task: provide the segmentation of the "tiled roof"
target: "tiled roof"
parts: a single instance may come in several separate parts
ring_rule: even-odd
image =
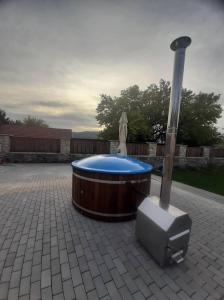
[[[72,137],[72,131],[71,129],[67,129],[47,128],[38,128],[25,126],[13,125],[8,125],[2,124],[4,125],[0,125],[0,134],[6,134],[11,136],[24,137],[40,138],[61,139],[71,139]]]

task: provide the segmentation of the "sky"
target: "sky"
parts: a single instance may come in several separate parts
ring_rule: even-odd
[[[0,108],[5,110],[11,118],[21,120],[28,115],[38,116],[46,121],[51,127],[64,128],[70,128],[74,131],[99,130],[96,118],[96,108],[102,94],[118,96],[122,90],[136,83],[143,90],[152,83],[158,83],[161,78],[172,81],[173,54],[169,47],[173,39],[186,34],[192,38],[192,44],[187,50],[183,86],[197,92],[214,92],[222,95],[220,102],[224,106],[224,1],[193,0],[79,0],[0,0]],[[224,128],[224,116],[217,124],[219,128]]]

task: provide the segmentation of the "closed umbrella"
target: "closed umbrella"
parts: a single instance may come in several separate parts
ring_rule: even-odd
[[[123,155],[127,155],[126,141],[127,137],[127,122],[128,124],[127,116],[126,112],[122,112],[121,119],[120,117],[119,124],[119,145],[118,149],[120,154]]]

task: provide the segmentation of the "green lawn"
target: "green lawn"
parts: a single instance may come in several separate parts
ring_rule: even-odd
[[[217,194],[224,195],[224,168],[213,168],[209,169],[202,169],[198,170],[188,169],[183,170],[181,169],[174,169],[173,176],[173,180],[189,185],[209,191]],[[155,174],[157,175],[161,175],[156,172]]]

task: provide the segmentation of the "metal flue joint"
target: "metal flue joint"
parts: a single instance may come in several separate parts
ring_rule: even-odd
[[[169,208],[171,188],[172,178],[173,162],[175,153],[176,141],[176,137],[178,125],[181,97],[182,85],[184,68],[185,54],[186,49],[191,43],[190,37],[184,36],[176,39],[172,42],[170,46],[171,50],[175,51],[174,67],[172,84],[171,95],[170,99],[169,112],[166,136],[165,155],[163,165],[163,173],[161,189],[160,196],[160,206],[165,209]]]

